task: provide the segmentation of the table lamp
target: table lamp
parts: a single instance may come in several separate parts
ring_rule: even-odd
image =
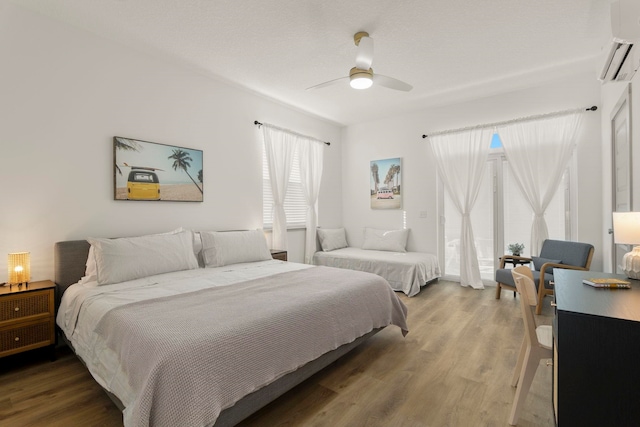
[[[622,269],[628,278],[636,279],[640,279],[640,245],[640,217],[640,212],[613,212],[613,222],[614,244],[621,244],[634,245],[632,251],[628,252],[623,256],[622,263]]]
[[[30,279],[30,252],[20,252],[18,253],[10,253],[8,256],[8,279],[7,283],[10,285],[17,284],[28,283]]]

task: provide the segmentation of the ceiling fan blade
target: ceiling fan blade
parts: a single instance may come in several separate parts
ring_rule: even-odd
[[[374,48],[373,47],[373,39],[369,37],[361,37],[358,45],[358,49],[356,57],[356,67],[360,69],[367,70],[371,67],[373,59]]]
[[[410,85],[397,79],[390,77],[378,74],[373,74],[373,80],[374,84],[377,84],[391,89],[403,91],[410,91],[413,87]]]
[[[308,90],[313,90],[321,88],[335,84],[340,83],[340,81],[349,79],[349,77],[342,77],[335,79],[334,79],[305,89]]]

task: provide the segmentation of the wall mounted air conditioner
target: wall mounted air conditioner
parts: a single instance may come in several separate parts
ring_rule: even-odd
[[[631,79],[640,66],[640,0],[616,0],[611,5],[611,20],[612,40],[604,50],[603,60],[598,77],[602,82],[615,81],[626,81]]]
[[[603,82],[616,81],[626,81],[631,80],[640,65],[638,50],[640,50],[640,45],[631,43],[611,41],[607,51],[605,51],[605,55],[602,67],[598,78]]]

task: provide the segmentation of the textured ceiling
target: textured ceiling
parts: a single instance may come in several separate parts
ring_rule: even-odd
[[[14,0],[15,3],[136,49],[186,64],[203,72],[339,124],[346,125],[413,111],[430,106],[538,84],[556,76],[586,71],[595,74],[597,59],[609,33],[609,0],[312,0]],[[375,43],[373,67],[375,72],[400,79],[414,86],[412,92],[401,92],[375,86],[365,91],[352,90],[347,83],[311,91],[304,88],[347,75],[354,62],[357,49],[353,42],[353,34],[362,30],[369,32]]]

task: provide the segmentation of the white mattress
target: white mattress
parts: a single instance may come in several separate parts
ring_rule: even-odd
[[[376,328],[397,324],[406,333],[406,308],[382,279],[370,274],[348,275],[334,269],[323,270],[308,265],[272,260],[221,267],[173,272],[111,285],[98,286],[96,282],[80,282],[69,287],[63,295],[56,321],[98,383],[118,397],[125,406],[124,426],[177,425],[171,417],[192,420],[182,425],[212,425],[221,410],[231,405],[245,395],[311,360]],[[262,355],[275,345],[275,349],[285,349],[287,354],[272,360]],[[233,381],[196,381],[191,378],[210,378],[216,375],[226,378],[228,371]],[[293,279],[284,275],[315,273],[314,280]],[[262,281],[267,279],[279,287],[264,287]],[[331,311],[339,307],[348,311],[337,314]],[[179,369],[187,369],[190,376],[185,377]],[[209,404],[200,404],[194,395]],[[209,334],[209,329],[225,331]],[[199,327],[184,327],[183,322]],[[113,317],[121,319],[119,323],[112,322]]]
[[[437,278],[441,277],[440,267],[436,256],[428,253],[412,252],[403,253],[386,251],[366,250],[358,248],[350,247],[327,252],[317,251],[313,259],[314,264],[362,271],[373,273],[385,278],[395,291],[401,291],[410,297],[415,296],[426,283]]]
[[[95,281],[84,282],[84,280],[67,288],[62,298],[56,321],[76,352],[86,364],[95,380],[105,389],[115,394],[125,405],[135,398],[116,355],[108,351],[97,352],[96,348],[101,347],[100,339],[95,332],[96,325],[108,311],[123,305],[190,292],[194,292],[216,286],[224,286],[288,271],[293,271],[309,267],[308,265],[271,260],[259,262],[238,264],[215,268],[202,268],[162,274],[116,284],[99,286]]]

